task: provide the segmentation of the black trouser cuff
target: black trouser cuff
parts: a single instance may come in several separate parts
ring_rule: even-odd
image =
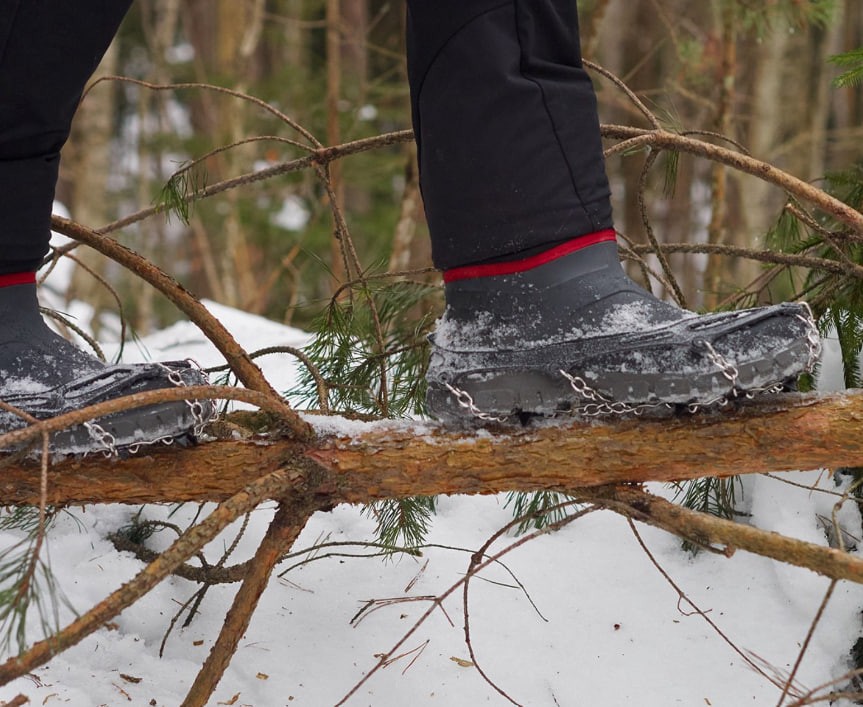
[[[37,268],[47,251],[50,238],[50,219],[59,165],[59,154],[44,157],[20,160],[0,161],[0,240],[2,247],[0,254],[0,272],[21,272]]]
[[[574,1],[568,0],[410,0],[408,20],[408,63],[415,132],[419,149],[420,179],[430,231],[434,264],[444,270],[484,261],[517,257],[519,253],[550,246],[567,239],[612,227],[609,187],[605,170],[594,89],[581,61]]]

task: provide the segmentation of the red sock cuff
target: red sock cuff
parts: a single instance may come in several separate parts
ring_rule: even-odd
[[[509,261],[465,266],[450,269],[443,272],[443,279],[447,283],[465,279],[501,275],[508,275],[526,271],[582,249],[598,243],[617,240],[614,229],[606,229],[593,233],[579,236],[537,254],[521,259]]]
[[[23,272],[21,273],[0,274],[0,288],[9,286],[25,284],[35,284],[36,280],[36,272]]]

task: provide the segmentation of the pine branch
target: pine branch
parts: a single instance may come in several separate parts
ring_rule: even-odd
[[[859,86],[863,81],[863,48],[858,48],[847,52],[832,56],[827,61],[846,70],[833,79],[833,85],[838,88],[853,87]]]
[[[415,549],[425,543],[436,510],[434,496],[412,496],[407,498],[382,500],[366,506],[363,512],[375,518],[377,540],[384,548],[390,548],[392,553]]]
[[[513,492],[507,495],[507,499],[504,507],[512,507],[512,513],[515,518],[521,519],[515,529],[515,534],[522,534],[533,529],[537,530],[545,528],[562,520],[572,513],[578,511],[578,507],[566,503],[573,499],[567,494],[551,491],[538,491],[533,493],[521,492]]]

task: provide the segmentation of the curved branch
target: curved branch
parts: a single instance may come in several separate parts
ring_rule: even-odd
[[[409,129],[356,140],[336,146],[317,148],[304,157],[279,163],[264,169],[221,181],[201,189],[186,196],[184,200],[188,202],[197,201],[231,189],[269,179],[274,177],[307,169],[315,165],[324,165],[347,156],[382,147],[409,141],[413,139],[413,133]],[[106,234],[115,231],[159,213],[162,208],[153,206],[146,208],[98,228],[95,233]]]
[[[29,650],[0,664],[0,685],[4,685],[44,664],[56,655],[76,644],[101,627],[157,585],[187,559],[209,542],[237,518],[263,501],[292,487],[299,487],[305,480],[302,475],[280,469],[256,480],[216,508],[211,515],[180,537],[163,553],[128,582],[124,584],[96,606],[52,637],[34,644]]]
[[[784,265],[801,267],[839,274],[847,275],[858,278],[863,278],[863,266],[854,263],[792,253],[783,253],[767,250],[760,250],[721,244],[675,243],[661,244],[661,249],[668,253],[692,253],[715,254],[745,258],[758,261]],[[653,253],[656,248],[652,245],[633,245],[629,246],[630,250],[635,254]]]
[[[863,239],[863,214],[823,191],[779,169],[768,163],[708,142],[687,137],[661,129],[649,130],[617,125],[601,125],[601,132],[604,137],[609,138],[628,140],[636,137],[651,136],[647,144],[659,148],[685,152],[706,158],[724,164],[778,186],[800,199],[816,206],[851,228],[859,237]]]
[[[253,363],[248,354],[237,342],[228,330],[195,297],[172,278],[141,256],[115,240],[72,221],[54,216],[52,220],[52,227],[60,233],[84,243],[128,269],[153,286],[163,294],[196,324],[226,359],[241,382],[248,388],[266,394],[272,398],[272,404],[279,412],[286,424],[299,439],[309,439],[312,435],[311,429],[270,385],[259,368]]]
[[[575,494],[582,500],[604,506],[627,517],[658,527],[686,539],[694,540],[703,545],[725,545],[728,557],[739,549],[807,569],[835,580],[844,579],[863,585],[863,561],[850,553],[810,543],[684,508],[634,487],[617,486],[586,492],[579,490]]]
[[[247,629],[252,616],[265,589],[273,570],[285,548],[290,547],[299,535],[314,509],[306,510],[293,503],[281,502],[276,514],[256,552],[249,571],[236,595],[217,639],[183,702],[181,707],[204,707],[221,679],[237,648],[240,639]]]
[[[220,93],[249,102],[260,107],[294,129],[311,143],[311,147],[296,143],[298,147],[309,150],[320,147],[321,143],[304,127],[278,109],[259,98],[227,87],[210,84],[194,82],[187,83],[159,84],[124,76],[114,75],[106,75],[98,78],[87,87],[85,95],[97,85],[102,82],[113,82],[128,83],[156,91],[170,91],[186,89],[198,89]]]

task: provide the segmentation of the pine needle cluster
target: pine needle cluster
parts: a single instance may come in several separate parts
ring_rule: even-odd
[[[50,636],[57,632],[61,626],[59,612],[62,605],[72,608],[52,573],[48,557],[45,536],[54,514],[48,513],[45,527],[41,527],[39,508],[27,506],[0,510],[0,533],[6,533],[17,538],[0,556],[0,653],[8,654],[26,649],[29,621],[34,618],[38,623],[42,636]]]
[[[427,284],[406,280],[369,277],[332,299],[315,322],[315,339],[305,352],[326,385],[330,412],[366,419],[405,418],[425,413],[425,375],[429,355],[427,338],[435,318],[439,289]],[[416,547],[424,543],[435,511],[435,498],[418,496],[377,502],[366,507],[365,512],[375,518],[377,541],[391,548]],[[291,394],[313,406],[319,395],[318,381],[309,369],[302,374],[298,388]]]
[[[388,556],[394,553],[417,548],[424,544],[436,511],[436,496],[416,496],[402,499],[390,499],[370,504],[364,509],[364,513],[374,518],[376,522],[376,534],[378,542],[388,549]]]
[[[792,253],[803,253],[848,266],[848,272],[828,272],[813,270],[807,274],[803,291],[816,316],[822,336],[835,336],[840,345],[844,384],[849,388],[861,386],[861,350],[863,346],[863,281],[849,270],[853,266],[863,266],[863,244],[853,238],[844,226],[827,217],[818,218],[810,223],[803,223],[785,210],[769,236],[769,242],[780,251]],[[858,211],[863,207],[863,165],[858,164],[845,171],[826,175],[826,191]]]
[[[369,278],[340,296],[334,297],[315,322],[313,342],[305,351],[328,388],[330,412],[368,419],[402,418],[425,412],[425,373],[428,361],[428,335],[434,320],[434,300],[440,291],[431,285],[407,280],[387,281],[383,278]],[[305,370],[293,395],[313,407],[318,395],[317,381],[309,370]]]
[[[833,64],[843,69],[841,73],[833,79],[833,85],[838,88],[858,86],[863,82],[863,48],[859,48],[830,57],[829,61]]]
[[[762,36],[775,27],[777,23],[783,22],[793,28],[801,28],[811,25],[819,27],[825,26],[835,19],[839,5],[838,0],[774,0],[770,3],[752,2],[745,0],[723,0],[735,4],[735,9],[744,27],[753,29],[758,36]]]
[[[537,492],[514,492],[507,495],[506,508],[511,506],[514,518],[521,519],[515,529],[515,534],[522,534],[531,530],[539,530],[547,527],[565,518],[579,510],[577,505],[573,503],[573,497],[562,493],[547,491]]]
[[[207,176],[205,170],[200,170],[191,164],[185,164],[180,167],[168,180],[161,189],[155,200],[154,205],[158,212],[164,213],[169,220],[172,215],[178,218],[182,224],[189,225],[193,200],[195,195],[203,191],[206,186]]]

